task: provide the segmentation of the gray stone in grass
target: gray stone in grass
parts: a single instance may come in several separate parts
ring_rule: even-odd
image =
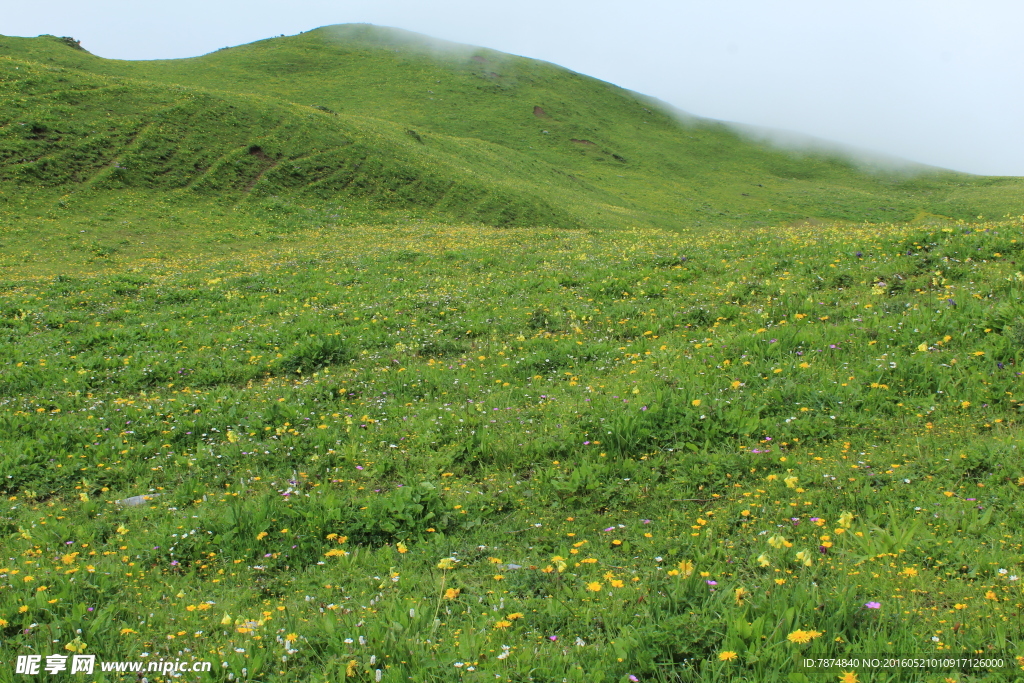
[[[146,504],[149,501],[157,497],[162,494],[146,494],[142,495],[134,496],[124,499],[116,500],[115,502],[120,505],[131,506],[138,506]]]

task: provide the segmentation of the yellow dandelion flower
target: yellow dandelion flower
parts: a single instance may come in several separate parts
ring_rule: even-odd
[[[599,592],[603,587],[601,583],[596,581],[594,581],[587,584],[586,588],[590,591],[595,592]]]
[[[822,635],[822,633],[813,630],[809,631],[804,631],[799,629],[787,635],[787,640],[794,643],[801,644],[805,644]]]
[[[718,654],[718,659],[721,661],[731,661],[737,659],[738,656],[736,652],[732,651],[724,651]]]

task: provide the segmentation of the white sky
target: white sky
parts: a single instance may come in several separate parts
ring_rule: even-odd
[[[188,57],[281,34],[292,34],[329,24],[361,22],[398,27],[436,37],[544,60],[660,99],[695,115],[789,130],[952,169],[990,175],[1024,175],[1024,4],[1016,0],[593,0],[250,0],[182,0],[152,3],[135,0],[42,0],[9,4],[0,17],[0,34],[23,36],[71,35],[92,53],[108,58],[139,59]]]

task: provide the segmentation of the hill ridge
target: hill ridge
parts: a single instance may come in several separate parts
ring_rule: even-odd
[[[133,62],[100,58],[55,37],[0,38],[0,56],[24,61],[25,71],[6,62],[1,84],[7,96],[0,108],[0,182],[41,184],[70,191],[85,189],[81,180],[50,163],[30,173],[21,159],[50,157],[72,165],[97,154],[101,139],[122,150],[142,111],[178,131],[154,157],[151,140],[130,153],[131,174],[118,167],[102,188],[196,189],[237,194],[239,186],[288,196],[299,202],[351,201],[378,209],[407,209],[497,225],[596,226],[763,225],[803,220],[905,222],[923,214],[954,220],[1021,211],[1022,179],[980,177],[928,168],[914,174],[867,172],[832,151],[785,152],[743,136],[726,123],[695,117],[680,120],[679,112],[650,98],[545,62],[431,38],[416,33],[361,24],[325,26],[293,36],[271,38],[186,59]],[[364,157],[328,153],[307,168],[264,168],[257,179],[238,180],[236,171],[260,165],[239,152],[266,138],[286,156],[304,156],[311,148],[330,147],[346,134]],[[60,135],[26,135],[20,118]],[[184,106],[183,91],[204,99],[205,110]],[[168,114],[151,113],[156,104],[174,101]],[[104,120],[105,135],[87,131]],[[279,141],[282,129],[294,137]]]

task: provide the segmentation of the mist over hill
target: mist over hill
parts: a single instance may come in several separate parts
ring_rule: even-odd
[[[73,193],[131,189],[212,196],[238,203],[272,196],[301,204],[357,206],[369,211],[399,210],[497,225],[575,227],[768,225],[803,220],[889,222],[968,219],[1021,212],[1023,205],[1020,178],[988,178],[905,164],[869,163],[846,150],[821,144],[779,145],[779,135],[686,115],[649,98],[548,63],[434,39],[401,30],[358,24],[323,27],[294,36],[272,38],[187,59],[144,61],[106,60],[68,39],[0,37],[0,182],[14,192]]]

